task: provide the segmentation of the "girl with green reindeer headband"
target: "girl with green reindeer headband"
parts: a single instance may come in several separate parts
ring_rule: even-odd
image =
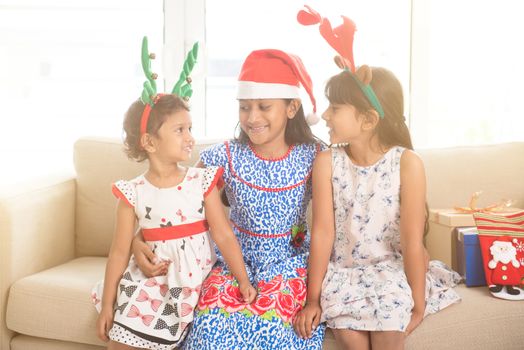
[[[156,74],[151,71],[151,60],[155,55],[148,52],[147,37],[142,41],[142,66],[147,79],[140,99],[132,104],[126,114],[123,127],[125,132],[125,150],[129,158],[138,161],[148,160],[149,168],[145,173],[129,181],[121,180],[113,184],[112,190],[118,201],[115,233],[106,267],[105,280],[96,285],[92,294],[94,304],[100,314],[97,321],[97,333],[102,340],[109,341],[108,349],[129,349],[136,348],[159,349],[174,349],[184,338],[193,319],[193,309],[197,304],[202,282],[211,269],[216,259],[209,236],[211,227],[211,236],[223,255],[238,284],[240,296],[248,304],[256,297],[256,292],[249,282],[239,246],[223,210],[217,186],[223,172],[222,167],[192,168],[179,165],[189,160],[194,143],[191,133],[192,124],[187,101],[192,94],[190,74],[196,61],[198,45],[194,45],[188,55],[178,81],[170,94],[157,93]],[[140,227],[145,242],[162,263],[163,274],[149,279],[137,266],[134,257],[129,258],[136,224]]]

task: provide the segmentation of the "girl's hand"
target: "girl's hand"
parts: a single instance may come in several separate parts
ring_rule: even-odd
[[[167,274],[168,264],[169,266],[169,261],[160,261],[157,257],[151,250],[147,244],[139,238],[139,235],[134,237],[132,244],[132,251],[136,262],[141,271],[143,272],[146,277],[153,277]]]
[[[413,310],[411,320],[407,327],[406,332],[406,336],[410,335],[416,327],[418,327],[422,321],[424,316],[424,311],[417,311]]]
[[[96,325],[97,335],[102,341],[107,342],[110,340],[108,334],[113,324],[113,313],[112,309],[108,307],[106,308],[102,307],[101,311],[98,317]]]
[[[257,295],[257,291],[250,283],[247,283],[239,285],[239,290],[242,296],[245,303],[250,304],[254,301]]]
[[[316,328],[320,322],[321,310],[321,306],[317,303],[308,303],[295,317],[293,321],[293,326],[298,336],[303,339],[311,338],[313,332]]]

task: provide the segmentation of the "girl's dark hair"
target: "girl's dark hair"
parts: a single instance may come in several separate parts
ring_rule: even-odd
[[[145,106],[141,100],[137,100],[130,106],[125,115],[123,124],[124,138],[124,151],[129,158],[141,162],[148,158],[147,152],[141,147],[140,140],[140,127],[141,119]],[[147,125],[147,133],[154,135],[158,135],[158,130],[169,116],[181,110],[190,111],[186,102],[178,96],[171,94],[167,94],[160,97],[151,110]]]
[[[372,80],[370,84],[374,91],[384,111],[384,118],[380,119],[375,131],[381,145],[387,148],[395,146],[401,146],[412,150],[413,148],[410,134],[407,126],[405,122],[404,111],[404,102],[402,88],[400,83],[393,73],[384,68],[372,67]],[[365,114],[370,110],[374,109],[361,90],[358,84],[348,71],[343,71],[330,79],[327,83],[325,89],[325,95],[331,104],[352,104],[360,113]]]
[[[307,124],[302,106],[300,106],[294,118],[287,121],[285,133],[285,140],[288,145],[306,143],[314,143],[319,141],[313,134],[309,125]],[[240,128],[239,122],[237,125],[237,129],[239,129],[239,135],[235,139],[241,143],[246,144],[249,142],[249,138],[247,134]],[[288,106],[290,102],[291,104],[292,99],[283,99]]]
[[[407,126],[405,122],[404,111],[404,103],[402,87],[399,81],[392,72],[384,68],[376,67],[371,67],[372,75],[371,85],[384,111],[384,118],[380,119],[375,131],[381,145],[387,148],[395,146],[400,146],[413,150],[412,140]],[[352,104],[360,113],[364,114],[374,108],[363,93],[354,78],[349,71],[344,71],[330,78],[325,87],[325,95],[331,104]],[[427,202],[425,208],[426,214],[424,228],[424,241],[429,229],[429,224],[428,220],[429,212]]]

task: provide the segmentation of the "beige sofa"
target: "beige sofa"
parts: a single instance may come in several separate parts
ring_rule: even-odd
[[[121,150],[121,145],[116,139],[84,138],[75,143],[74,150],[75,176],[55,177],[0,191],[0,267],[1,277],[0,321],[1,349],[23,350],[98,349],[104,344],[95,335],[96,313],[90,301],[90,290],[94,283],[102,277],[113,230],[115,201],[110,190],[110,184],[120,178],[130,178],[143,171],[144,165],[128,161]],[[516,199],[519,207],[524,207],[524,142],[489,146],[427,150],[420,152],[426,164],[428,183],[428,199],[430,207],[441,208],[464,203],[472,192],[484,189],[482,200],[487,203],[504,198]],[[486,287],[470,288],[461,285],[456,289],[463,298],[462,302],[426,319],[422,324],[407,340],[407,349],[524,349],[524,302],[498,300],[488,294]],[[324,349],[336,349],[332,335],[327,333]]]

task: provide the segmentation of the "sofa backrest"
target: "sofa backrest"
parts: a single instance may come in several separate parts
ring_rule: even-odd
[[[427,179],[427,196],[429,208],[452,208],[456,206],[468,206],[470,196],[477,191],[483,191],[479,199],[477,207],[483,207],[506,199],[515,200],[514,207],[524,208],[524,142],[515,142],[502,144],[419,150],[418,152],[424,161]]]
[[[484,190],[477,205],[484,206],[505,198],[516,200],[515,206],[524,208],[524,142],[484,146],[447,148],[443,149],[428,149],[418,151],[425,163],[428,188],[427,193],[428,203],[431,208],[450,208],[457,205],[464,206],[468,204],[470,195],[475,191]],[[129,160],[124,153],[121,141],[117,139],[101,138],[82,138],[74,144],[74,162],[77,175],[76,224],[76,255],[81,256],[104,256],[108,254],[114,228],[116,200],[111,192],[111,184],[120,179],[132,179],[145,171],[148,163],[139,163]],[[191,159],[186,165],[195,165],[200,150],[218,141],[200,142],[195,148]]]
[[[77,176],[76,207],[76,256],[107,256],[111,243],[115,221],[116,200],[111,191],[111,184],[120,179],[129,180],[143,173],[147,168],[147,162],[139,163],[128,159],[123,150],[122,142],[118,139],[97,137],[95,138],[81,138],[74,144],[74,163]],[[201,143],[195,147],[191,159],[184,165],[193,165],[197,162],[199,151],[204,148],[218,141],[214,141],[207,143]]]

